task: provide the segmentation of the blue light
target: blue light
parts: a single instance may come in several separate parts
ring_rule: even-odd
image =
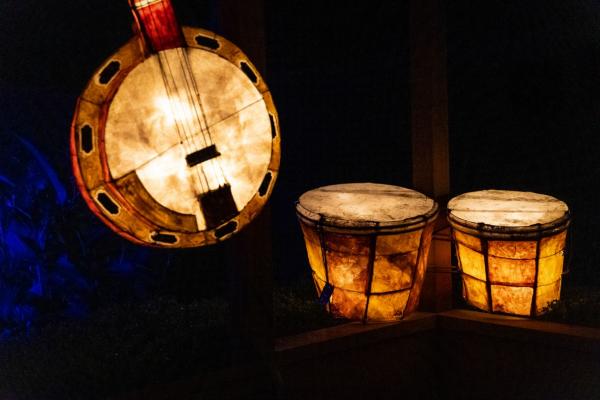
[[[98,288],[104,284],[104,292],[133,296],[146,293],[144,270],[149,251],[131,245],[114,235],[95,219],[79,196],[69,169],[64,170],[62,179],[41,150],[32,141],[16,135],[0,135],[0,159],[8,161],[0,165],[0,341],[16,334],[29,332],[32,326],[59,318],[85,318],[99,301]],[[111,290],[110,285],[121,285],[126,290]]]

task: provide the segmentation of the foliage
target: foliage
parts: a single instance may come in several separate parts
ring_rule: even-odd
[[[316,293],[310,281],[299,280],[295,285],[291,286],[275,287],[273,297],[274,319],[274,330],[276,336],[285,336],[332,326],[348,321],[344,319],[337,319],[331,316],[317,300]]]
[[[44,323],[55,318],[85,317],[91,307],[99,303],[101,297],[109,298],[128,291],[141,293],[147,289],[148,283],[144,279],[148,274],[139,273],[149,252],[143,250],[129,251],[123,242],[110,239],[108,230],[96,222],[82,203],[73,184],[68,189],[43,153],[31,142],[17,135],[5,134],[0,137],[0,148],[4,163],[0,166],[0,340],[20,331],[30,329],[33,322]]]
[[[561,296],[560,300],[551,302],[547,309],[547,313],[541,316],[540,319],[557,322],[579,325],[586,325],[600,328],[600,293],[596,288],[578,287],[567,288]]]
[[[30,335],[16,335],[0,344],[0,398],[12,396],[21,399],[98,399],[131,392],[153,385],[165,383],[200,374],[207,370],[227,365],[229,358],[228,322],[230,314],[227,302],[221,298],[197,300],[189,303],[179,302],[170,297],[160,297],[149,301],[108,305],[91,313],[87,319],[75,320],[56,320],[32,331]],[[304,283],[274,290],[275,332],[277,337],[326,327],[345,322],[331,317],[315,300],[313,289]]]
[[[28,336],[17,336],[0,344],[0,398],[39,399],[103,399],[108,396],[126,393],[153,384],[169,382],[223,364],[226,358],[227,322],[228,311],[226,302],[221,299],[205,300],[183,304],[168,298],[159,298],[148,302],[120,304],[114,304],[93,313],[85,320],[54,321]]]

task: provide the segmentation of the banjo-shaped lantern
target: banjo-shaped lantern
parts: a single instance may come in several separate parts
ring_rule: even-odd
[[[463,286],[463,296],[468,303],[484,311],[525,316],[533,316],[541,314],[550,302],[559,299],[561,285],[567,229],[570,222],[569,210],[565,203],[551,196],[529,192],[497,190],[486,190],[463,194],[452,199],[448,206],[448,219],[451,225]]]
[[[269,89],[257,70],[238,47],[212,32],[197,28],[179,27],[170,0],[129,0],[140,33],[108,58],[93,75],[79,99],[71,128],[71,151],[73,168],[78,185],[90,209],[114,231],[135,243],[161,247],[191,247],[217,243],[237,232],[257,215],[271,194],[278,171],[280,157],[278,117]]]
[[[438,211],[438,206],[433,200],[415,191],[397,186],[369,183],[355,183],[326,186],[306,192],[300,198],[296,206],[296,210],[303,233],[314,282],[322,303],[328,303],[330,311],[335,315],[355,320],[370,321],[383,321],[399,319],[413,311],[417,306],[424,277],[434,224]]]

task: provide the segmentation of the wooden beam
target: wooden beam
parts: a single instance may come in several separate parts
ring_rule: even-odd
[[[449,182],[448,119],[446,38],[445,27],[445,0],[411,0],[410,15],[410,71],[411,117],[413,169],[412,175],[415,188],[435,198],[447,196],[450,190]]]
[[[264,0],[217,0],[218,8],[217,17],[218,21],[219,33],[237,45],[250,59],[252,63],[256,66],[263,77],[266,73],[265,22]]]
[[[258,368],[268,368],[268,363],[273,349],[272,308],[272,262],[271,213],[267,203],[258,217],[241,232],[230,240],[227,248],[228,266],[231,272],[230,296],[232,315],[231,327],[232,349],[232,360],[234,364],[257,364]],[[216,0],[217,33],[232,41],[246,54],[264,77],[266,60],[265,51],[265,20],[263,0]]]
[[[448,124],[447,65],[445,19],[445,0],[410,0],[410,84],[411,106],[412,168],[413,188],[434,198],[440,205],[440,215],[438,219],[431,248],[428,270],[424,284],[421,299],[421,308],[430,311],[439,311],[452,308],[452,292],[450,268],[451,264],[451,254],[450,231],[446,221],[445,209],[450,189]]]

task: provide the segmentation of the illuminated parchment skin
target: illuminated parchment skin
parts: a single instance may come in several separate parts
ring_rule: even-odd
[[[525,227],[533,225],[550,223],[564,216],[568,209],[565,203],[551,196],[530,192],[502,190],[485,190],[466,193],[451,199],[447,208],[452,211],[453,216],[470,222],[483,223],[491,226],[506,227]]]
[[[569,219],[567,205],[553,197],[526,192],[501,191],[480,191],[459,196],[449,202],[449,220],[452,227],[463,284],[463,296],[469,304],[486,311],[525,316],[534,316],[543,313],[549,303],[559,299],[563,268],[564,254]],[[502,215],[502,209],[509,214]]]
[[[327,186],[308,192],[300,198],[297,209],[316,288],[319,296],[328,280],[334,288],[330,303],[330,310],[334,315],[354,320],[373,321],[389,321],[399,319],[411,313],[417,306],[426,267],[437,207],[433,201],[425,196],[412,190],[386,185],[365,183]],[[368,275],[369,258],[373,236],[375,240],[375,250],[370,289]],[[319,225],[322,215],[335,225]],[[420,220],[420,222],[404,224],[400,221]],[[327,274],[324,263],[324,255],[327,263]]]
[[[170,49],[161,53],[163,68],[169,67],[170,78],[177,83],[177,90],[168,96],[162,79],[158,54],[147,58],[125,78],[114,97],[107,117],[105,136],[107,160],[113,178],[118,179],[134,170],[149,194],[162,205],[179,213],[196,215],[199,230],[205,229],[206,225],[197,198],[200,193],[217,188],[227,180],[231,185],[232,193],[238,209],[242,209],[254,195],[264,176],[271,157],[271,127],[266,107],[261,94],[239,68],[215,54],[197,49]],[[193,110],[184,70],[178,67],[182,51],[187,51],[193,74],[199,88],[201,109]],[[185,156],[212,144],[216,146],[222,156],[192,168],[187,166]],[[209,135],[213,143],[207,142]]]

